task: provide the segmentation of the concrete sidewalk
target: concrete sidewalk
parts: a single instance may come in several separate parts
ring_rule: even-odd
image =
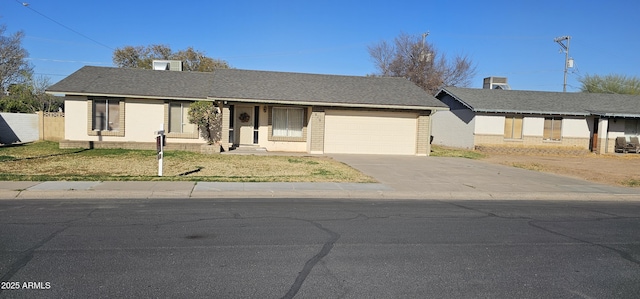
[[[379,183],[239,183],[213,182],[164,182],[154,181],[140,182],[136,181],[116,182],[111,181],[97,182],[86,181],[76,182],[0,182],[0,199],[93,198],[134,198],[138,199],[165,198],[259,198],[272,197],[295,198],[410,199],[540,199],[558,200],[562,199],[597,200],[640,200],[640,188],[629,188],[605,185],[567,177],[493,164],[469,159],[401,156],[353,155],[331,155],[332,158],[349,165],[376,179]]]

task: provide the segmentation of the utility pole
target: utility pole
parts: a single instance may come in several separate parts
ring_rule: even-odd
[[[571,36],[562,36],[554,39],[554,42],[558,43],[561,46],[562,50],[565,54],[564,78],[563,91],[564,92],[566,92],[568,68],[572,68],[573,66],[573,59],[569,58],[569,49]],[[563,42],[566,41],[566,44]]]

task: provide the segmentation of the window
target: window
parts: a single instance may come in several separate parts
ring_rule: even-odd
[[[559,141],[561,140],[562,122],[562,118],[554,117],[546,117],[544,121],[544,126],[543,139],[546,140]]]
[[[188,102],[170,102],[169,107],[169,133],[193,133],[195,130],[195,124],[190,124],[188,118],[188,114],[190,103]]]
[[[92,112],[92,131],[111,131],[116,132],[120,130],[120,99],[106,98],[101,98],[97,99],[93,99]]]
[[[508,116],[505,118],[504,137],[506,139],[522,139],[522,135],[523,119],[522,117],[514,116]]]
[[[634,136],[638,136],[640,133],[640,120],[634,119],[625,119],[625,136],[634,137]]]
[[[272,131],[273,136],[282,137],[303,137],[304,114],[304,110],[301,108],[275,108],[275,106],[272,110]]]

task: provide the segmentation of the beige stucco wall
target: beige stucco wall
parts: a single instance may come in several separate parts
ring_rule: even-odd
[[[305,141],[281,141],[269,140],[269,110],[265,111],[262,105],[260,108],[259,125],[259,135],[258,139],[260,147],[264,147],[268,151],[300,152],[308,152],[308,140],[309,130],[307,125],[307,135]],[[307,118],[307,124],[309,123],[309,118],[311,114],[311,108],[307,108],[307,113],[305,114]]]
[[[87,134],[87,123],[88,119],[87,108],[87,102],[86,97],[72,96],[65,96],[65,139],[70,140],[91,140]]]
[[[91,125],[91,119],[88,112],[90,109],[88,105],[87,97],[73,96],[67,96],[65,99],[65,139],[73,141],[92,141],[115,142],[154,142],[156,136],[154,132],[159,130],[164,126],[166,131],[165,116],[165,106],[163,100],[136,99],[127,98],[124,105],[125,109],[124,113],[125,119],[124,136],[91,136],[87,133]],[[201,138],[167,138],[167,143],[204,143],[205,141]]]

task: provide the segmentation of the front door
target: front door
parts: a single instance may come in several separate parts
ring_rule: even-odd
[[[234,131],[238,134],[236,139],[240,145],[254,145],[254,139],[253,137],[255,117],[254,116],[254,106],[236,106],[235,113],[235,126]]]

